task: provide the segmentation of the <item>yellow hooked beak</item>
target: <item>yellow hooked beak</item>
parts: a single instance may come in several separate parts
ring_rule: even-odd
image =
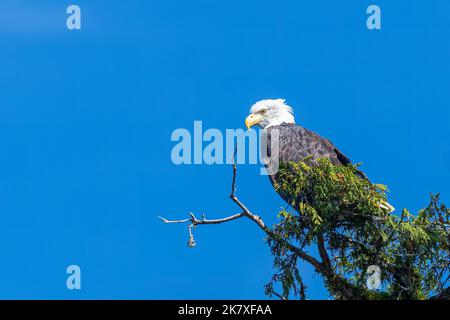
[[[245,120],[245,124],[247,128],[248,129],[250,130],[252,126],[256,125],[257,124],[263,120],[263,117],[259,114],[250,114]]]

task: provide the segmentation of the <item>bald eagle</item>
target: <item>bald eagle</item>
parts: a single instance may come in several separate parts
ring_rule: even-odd
[[[270,156],[272,152],[270,143],[276,130],[278,142],[278,161],[287,163],[303,161],[309,165],[314,166],[320,158],[328,158],[333,165],[347,165],[351,164],[351,160],[346,156],[329,140],[320,136],[316,133],[296,124],[295,123],[293,109],[285,103],[285,99],[266,99],[256,103],[251,107],[249,116],[245,119],[245,125],[249,129],[253,126],[258,126],[264,130],[267,138],[266,148],[268,149],[266,154]],[[389,203],[379,204],[379,206],[391,212],[395,209]],[[277,173],[272,173],[269,169],[269,178],[273,185],[277,180]],[[356,174],[363,179],[369,179],[362,171],[356,170]],[[291,203],[291,200],[288,195],[280,193],[280,195],[286,202]],[[270,168],[270,162],[265,166]]]

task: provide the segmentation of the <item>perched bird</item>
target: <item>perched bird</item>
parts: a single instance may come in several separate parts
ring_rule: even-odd
[[[266,99],[256,103],[251,107],[249,116],[245,120],[245,125],[249,129],[253,126],[257,126],[264,129],[267,141],[266,145],[267,149],[267,156],[271,157],[272,152],[272,141],[276,135],[278,150],[278,161],[283,162],[295,162],[304,161],[309,165],[314,165],[319,158],[327,158],[335,165],[346,165],[351,164],[350,159],[343,154],[331,141],[299,125],[295,124],[293,109],[285,103],[285,99]],[[270,162],[266,166],[269,170],[269,177],[272,183],[276,182],[277,174],[273,173]],[[395,209],[389,203],[384,203],[379,206],[391,212]],[[357,169],[356,174],[363,179],[368,179],[366,175]],[[285,195],[279,194],[285,201],[290,202]]]

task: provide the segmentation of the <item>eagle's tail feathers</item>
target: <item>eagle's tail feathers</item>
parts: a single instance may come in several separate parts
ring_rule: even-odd
[[[395,209],[392,205],[385,201],[382,202],[380,202],[379,201],[378,206],[381,208],[385,210],[390,213],[394,212],[395,210]]]

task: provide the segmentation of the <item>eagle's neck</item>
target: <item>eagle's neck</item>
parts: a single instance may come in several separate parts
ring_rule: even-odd
[[[295,119],[293,113],[293,111],[291,107],[283,103],[282,105],[277,107],[276,109],[272,110],[269,111],[269,114],[262,126],[265,128],[286,124],[289,125],[295,125]]]
[[[269,128],[274,126],[285,125],[295,125],[295,121],[293,115],[291,114],[288,115],[282,118],[280,117],[274,118],[267,122],[267,125],[264,126],[264,128]]]

